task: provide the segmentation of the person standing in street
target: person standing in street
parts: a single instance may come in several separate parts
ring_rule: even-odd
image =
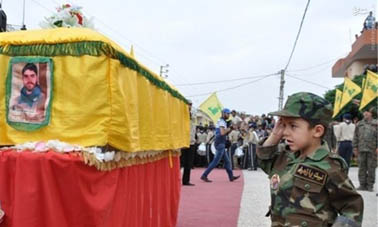
[[[373,107],[363,113],[364,117],[357,125],[355,130],[353,142],[354,153],[358,158],[359,169],[358,174],[359,181],[360,185],[357,190],[362,190],[373,191],[373,187],[375,182],[375,170],[377,166],[377,156],[378,152],[377,139],[377,121],[373,119],[373,114],[376,114],[376,109]]]
[[[239,127],[242,121],[243,121],[237,114],[235,110],[233,110],[231,111],[232,119],[232,124],[235,126]]]
[[[201,167],[207,166],[206,165],[206,144],[207,134],[205,130],[205,128],[201,127],[200,126],[198,131],[197,129],[195,156],[194,166]],[[200,149],[201,147],[202,149],[202,150]]]
[[[339,122],[335,122],[333,125],[333,130],[331,131],[333,131],[336,142],[335,143],[335,152],[337,152],[340,144],[340,142],[337,137],[338,134],[339,136],[340,132],[340,127]],[[326,138],[326,135],[325,136]]]
[[[194,158],[196,150],[196,127],[194,124],[194,118],[192,117],[191,108],[192,104],[190,103],[189,107],[190,121],[190,146],[187,148],[182,149],[182,161],[184,169],[183,174],[182,180],[182,184],[185,186],[194,186],[194,184],[190,183],[190,178],[191,170],[193,166]]]
[[[218,164],[223,157],[225,164],[224,166],[227,172],[229,179],[231,182],[239,178],[241,176],[234,176],[232,171],[230,158],[228,154],[225,150],[226,142],[226,136],[233,130],[233,126],[232,125],[229,129],[227,126],[226,120],[228,119],[230,114],[230,110],[226,108],[222,110],[222,115],[220,119],[218,121],[216,126],[215,137],[215,143],[216,153],[214,158],[202,175],[200,179],[206,182],[213,182],[207,178],[209,177],[207,177],[210,173]]]
[[[234,156],[236,148],[238,147],[238,141],[241,135],[240,134],[239,130],[232,130],[229,135],[229,139],[231,143],[231,146],[229,150],[230,150],[229,154],[230,156],[232,169],[234,169],[236,165],[237,161]],[[237,125],[235,124],[232,125],[234,126],[232,127],[237,128]]]
[[[328,126],[328,127],[325,134],[324,139],[326,141],[330,151],[335,153],[336,151],[336,141],[337,143],[336,137],[334,132],[334,128],[335,122],[331,122]]]
[[[252,126],[249,131],[249,137],[250,135],[249,142],[249,149],[251,152],[251,170],[257,170],[257,167],[258,165],[256,151],[259,140],[258,136],[255,130],[256,128],[256,126]]]
[[[352,115],[348,113],[345,113],[343,117],[343,122],[339,124],[339,128],[338,133],[336,136],[338,142],[339,140],[338,154],[345,160],[348,165],[348,170],[350,166],[350,162],[353,150],[352,142],[354,134],[355,129],[355,125],[352,122]]]
[[[206,167],[210,164],[213,158],[213,154],[211,150],[211,146],[214,141],[215,137],[214,133],[214,129],[213,126],[210,126],[208,130],[206,142]]]
[[[251,153],[252,153],[249,145],[251,136],[249,130],[243,129],[242,132],[241,137],[243,140],[243,144],[242,146],[244,153],[243,159],[241,167],[244,169],[252,170],[252,160]]]

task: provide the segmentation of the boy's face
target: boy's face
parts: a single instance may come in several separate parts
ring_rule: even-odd
[[[308,122],[301,118],[289,117],[281,117],[283,128],[284,126],[283,137],[287,143],[292,151],[300,151],[298,150],[304,151],[308,149],[310,147],[314,140],[314,134],[315,134],[314,130],[309,127],[310,126]]]

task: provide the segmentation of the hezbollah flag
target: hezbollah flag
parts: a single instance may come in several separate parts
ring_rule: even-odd
[[[363,87],[363,91],[362,98],[360,104],[359,110],[361,110],[366,106],[378,96],[378,74],[368,71],[367,74],[365,81],[365,86]]]
[[[221,116],[221,114],[223,107],[218,98],[216,94],[217,93],[212,93],[199,107],[199,109],[203,111],[205,113],[211,118],[214,123],[216,123]]]
[[[334,104],[333,117],[332,115],[333,119],[340,111],[340,106],[342,98],[342,96],[343,92],[342,92],[338,89],[336,89],[335,100]]]
[[[344,85],[340,107],[339,111],[341,111],[353,98],[361,92],[361,88],[350,79],[346,77],[344,83]]]

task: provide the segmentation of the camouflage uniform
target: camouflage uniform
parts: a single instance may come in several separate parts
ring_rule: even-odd
[[[353,142],[353,148],[357,149],[359,153],[358,157],[359,165],[359,170],[358,175],[361,189],[373,190],[373,186],[375,181],[375,170],[377,166],[377,156],[376,152],[377,146],[377,124],[376,120],[367,121],[362,119],[357,125],[355,131]]]
[[[271,181],[271,205],[270,210],[272,226],[360,226],[362,222],[363,212],[363,200],[356,190],[346,173],[347,166],[344,160],[338,155],[330,152],[327,144],[323,141],[322,146],[304,158],[299,158],[300,152],[291,152],[287,146],[281,153],[277,151],[277,145],[267,146],[262,146],[263,140],[258,147],[257,155],[260,167],[268,174]],[[273,115],[292,117],[297,117],[318,122],[323,125],[328,125],[332,115],[331,106],[327,101],[318,96],[308,93],[298,93],[289,97],[283,110],[271,113]]]
[[[325,135],[324,138],[324,139],[327,143],[330,150],[332,151],[336,149],[336,138],[334,134],[334,128],[332,123],[330,124],[329,124]]]

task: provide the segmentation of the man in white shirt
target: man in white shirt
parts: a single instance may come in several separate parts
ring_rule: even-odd
[[[235,110],[232,110],[231,114],[232,116],[232,124],[235,126],[239,127],[241,122],[242,122],[242,120],[237,114]]]
[[[205,130],[202,128],[198,131],[200,132],[197,132],[197,142],[198,144],[205,143],[206,143],[207,138],[207,134]]]
[[[250,135],[249,143],[249,147],[251,152],[251,158],[252,170],[257,170],[257,165],[258,165],[257,161],[256,150],[257,145],[259,141],[259,138],[255,130],[256,130],[256,126],[252,125],[249,131]]]
[[[338,142],[339,140],[338,154],[342,157],[343,157],[346,162],[349,168],[350,164],[350,160],[352,155],[353,149],[352,143],[355,129],[355,125],[352,122],[352,118],[351,114],[347,113],[343,115],[343,122],[339,123],[338,130],[335,131],[336,138]]]
[[[201,126],[198,131],[196,135],[196,148],[194,164],[195,166],[204,167],[206,164],[206,146],[207,134],[204,128]]]
[[[213,126],[210,126],[208,130],[206,142],[206,161],[207,161],[206,165],[208,166],[211,162],[212,161],[214,156],[211,150],[211,146],[214,141],[215,137],[215,135],[214,131]]]
[[[240,138],[240,134],[239,130],[234,130],[230,132],[228,136],[231,143],[230,151],[229,155],[230,155],[232,169],[234,169],[237,163],[237,159],[236,161],[234,155],[237,147],[239,138]],[[234,123],[233,126],[234,128],[238,128],[237,127]]]

